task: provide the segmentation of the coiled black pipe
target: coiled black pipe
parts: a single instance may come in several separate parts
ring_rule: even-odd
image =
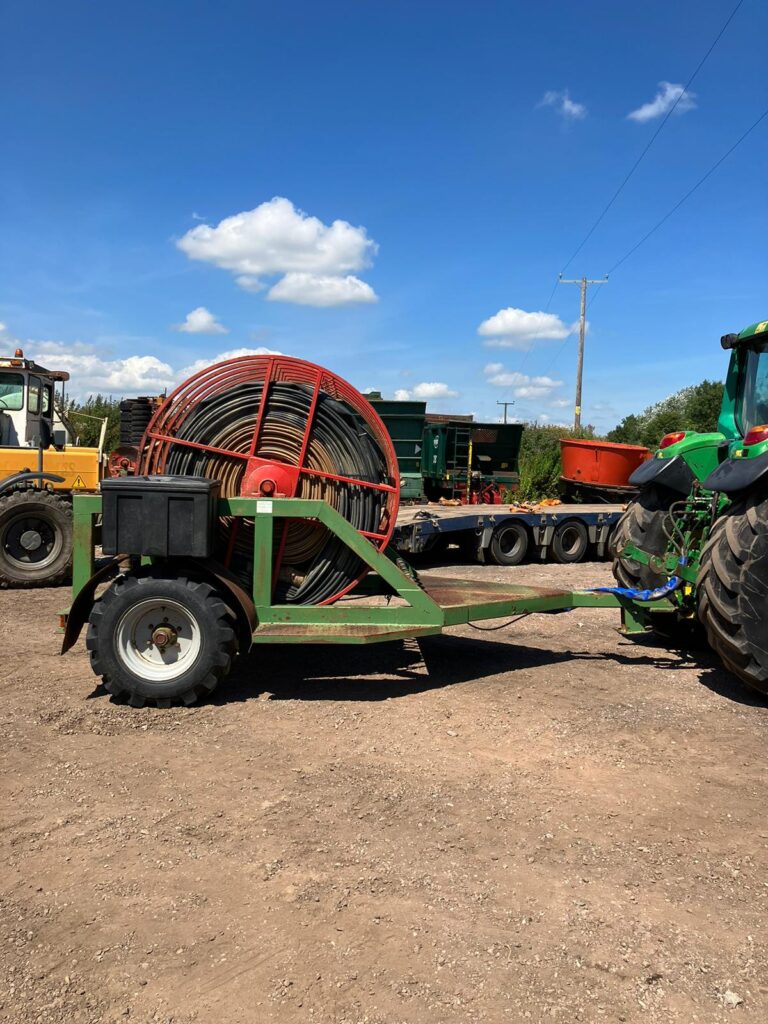
[[[178,439],[232,452],[212,452],[170,442],[164,469],[168,474],[200,476],[221,480],[222,496],[238,495],[247,462],[236,454],[248,454],[263,395],[264,383],[257,381],[228,389],[201,401],[188,412],[175,434]],[[275,524],[275,557],[283,547],[282,562],[275,590],[277,601],[301,604],[320,604],[333,598],[355,582],[364,569],[360,559],[324,527],[301,520],[288,521],[287,534],[283,541],[283,519]],[[308,468],[375,484],[389,484],[386,459],[359,417],[345,405],[322,392],[317,396],[304,463]],[[313,389],[299,382],[271,382],[255,455],[294,466],[298,464],[306,426],[312,407]],[[357,531],[379,533],[386,502],[385,491],[302,473],[295,496],[328,501]],[[236,527],[232,521],[222,521],[221,558],[230,546],[231,530],[238,529],[230,568],[249,587],[251,575],[252,535],[246,523]]]

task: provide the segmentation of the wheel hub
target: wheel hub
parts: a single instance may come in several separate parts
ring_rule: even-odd
[[[152,634],[152,642],[159,648],[164,649],[173,646],[178,643],[178,634],[172,626],[164,625],[154,630]]]
[[[172,626],[161,626],[152,634],[152,641],[156,647],[171,647],[178,642],[178,634]]]
[[[43,543],[40,533],[34,529],[23,531],[19,539],[19,543],[24,550],[31,553],[37,550]]]

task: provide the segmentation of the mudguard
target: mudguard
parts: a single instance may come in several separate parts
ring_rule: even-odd
[[[645,486],[651,483],[663,486],[687,496],[690,492],[695,478],[689,466],[680,455],[670,459],[653,458],[643,463],[629,476],[629,483],[635,486]]]
[[[749,489],[762,480],[768,479],[768,452],[747,459],[731,458],[720,464],[704,481],[703,486],[709,490],[730,494]]]
[[[47,481],[55,483],[60,483],[64,481],[64,478],[55,474],[44,472],[23,471],[5,478],[0,483],[0,495],[21,485],[25,486],[33,481]]]
[[[247,653],[251,646],[253,632],[257,623],[256,611],[251,598],[235,578],[223,566],[211,559],[200,560],[192,559],[174,559],[168,561],[180,575],[189,575],[199,580],[204,580],[216,588],[234,613],[237,621],[238,646],[241,653]],[[123,554],[116,556],[95,573],[77,595],[67,616],[61,653],[66,653],[76,642],[84,625],[87,621],[96,599],[95,594],[97,587],[119,573],[122,563],[126,563],[131,556]]]

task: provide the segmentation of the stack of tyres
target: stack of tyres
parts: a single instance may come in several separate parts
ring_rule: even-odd
[[[120,404],[120,445],[139,445],[152,417],[154,406],[153,400],[147,396],[138,398],[122,400]]]

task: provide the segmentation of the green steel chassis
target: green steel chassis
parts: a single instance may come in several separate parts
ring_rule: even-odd
[[[571,591],[432,577],[422,583],[394,550],[380,551],[329,505],[319,500],[237,498],[219,499],[218,514],[254,520],[254,551],[251,593],[244,596],[250,608],[251,643],[332,643],[361,644],[438,634],[445,628],[476,621],[512,617],[524,614],[561,612],[577,608],[620,608],[623,633],[641,633],[649,626],[651,612],[674,612],[676,606],[666,599],[649,602],[634,601],[620,595],[583,590]],[[274,605],[272,601],[273,525],[276,518],[309,519],[322,523],[364,561],[371,570],[350,596],[386,596],[386,602],[362,604],[343,599],[331,605]],[[73,499],[74,532],[73,607],[77,601],[79,621],[65,643],[65,651],[74,642],[96,598],[95,553],[95,526],[102,507],[100,495],[81,495]],[[172,559],[162,561],[165,572],[177,563],[180,576],[189,572],[188,564]],[[62,614],[62,626],[67,628],[69,609]],[[143,564],[155,564],[153,558],[143,557]]]

